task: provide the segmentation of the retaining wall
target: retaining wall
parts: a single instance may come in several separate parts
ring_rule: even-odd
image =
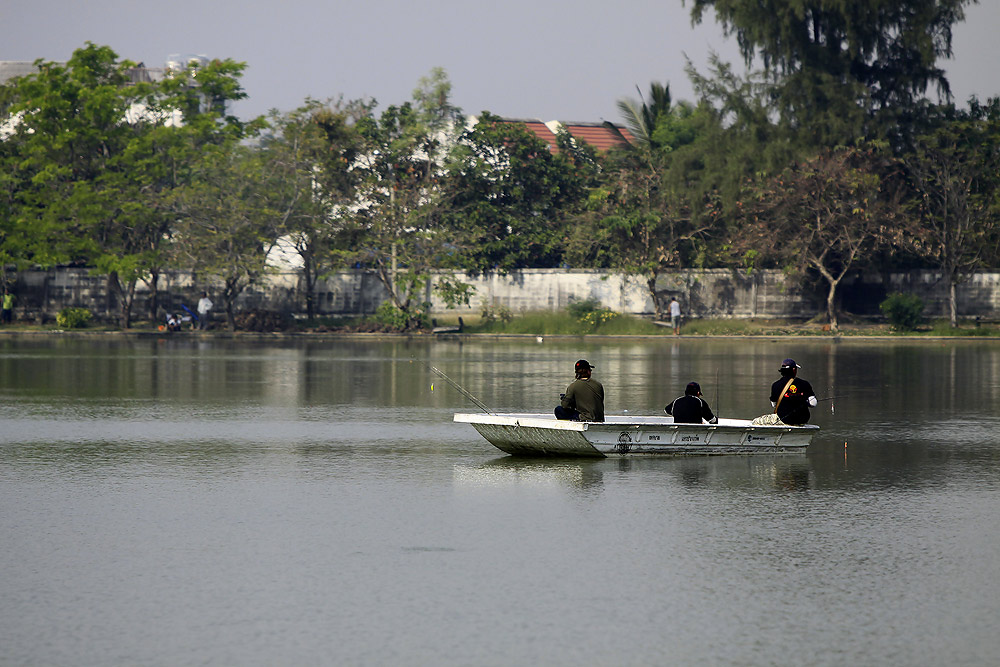
[[[476,289],[470,305],[450,311],[429,287],[423,297],[432,304],[431,314],[478,313],[483,306],[504,306],[514,312],[561,310],[573,301],[592,299],[617,312],[649,316],[656,310],[644,280],[599,270],[532,269],[505,276],[460,277]],[[677,297],[686,317],[776,318],[809,319],[823,310],[823,298],[777,271],[744,272],[722,269],[676,271],[659,277],[656,296],[664,311],[671,297]],[[49,271],[31,271],[18,274],[12,287],[16,296],[15,318],[50,321],[65,307],[87,307],[99,320],[116,318],[117,307],[107,289],[106,277],[91,275],[87,269],[66,268]],[[942,317],[947,315],[947,285],[933,272],[919,271],[888,275],[888,284],[878,275],[858,274],[845,281],[840,290],[842,309],[862,316],[879,316],[878,304],[891,292],[913,292],[925,300],[927,317]],[[332,316],[372,314],[387,295],[372,271],[348,270],[335,273],[318,284],[314,297],[318,314]],[[248,289],[236,302],[238,311],[257,309],[303,316],[306,307],[299,274],[290,272],[268,276],[265,284]],[[172,272],[160,276],[155,319],[161,319],[166,311],[181,311],[184,304],[193,310],[201,291],[206,289],[215,303],[216,314],[223,310],[219,285],[187,272]],[[961,317],[1000,321],[1000,273],[984,272],[975,274],[958,286],[958,309]],[[132,313],[135,320],[150,319],[151,292],[147,284],[139,283]]]

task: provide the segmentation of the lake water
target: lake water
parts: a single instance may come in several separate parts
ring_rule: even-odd
[[[1000,654],[1000,344],[986,341],[882,342],[780,339],[375,341],[212,340],[187,337],[130,339],[2,336],[0,354],[0,665],[996,665]],[[811,420],[822,427],[807,455],[598,460],[522,460],[504,455],[451,415],[478,409],[426,366],[429,362],[496,411],[548,411],[572,378],[573,361],[588,358],[606,389],[608,413],[656,414],[693,379],[721,416],[750,417],[769,411],[768,391],[783,357],[795,357],[823,401]]]

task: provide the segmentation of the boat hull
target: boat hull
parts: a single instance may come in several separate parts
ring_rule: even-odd
[[[636,456],[742,454],[804,453],[819,427],[813,425],[799,426],[753,426],[749,420],[720,419],[718,424],[674,424],[671,417],[625,416],[609,416],[605,422],[582,422],[562,421],[546,415],[534,414],[456,414],[453,421],[471,424],[485,439],[501,450],[514,455],[539,456],[629,457]]]

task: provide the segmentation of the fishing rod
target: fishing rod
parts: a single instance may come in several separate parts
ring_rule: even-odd
[[[422,362],[426,367],[447,382],[486,413],[493,416],[495,413],[481,401],[451,378],[437,368],[426,362]]]

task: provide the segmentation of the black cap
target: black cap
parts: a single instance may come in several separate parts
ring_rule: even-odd
[[[793,359],[787,357],[782,363],[782,368],[803,368],[797,364]]]
[[[590,364],[587,360],[581,359],[576,362],[575,367],[576,372],[580,372],[582,370],[587,369],[591,369],[596,368]]]
[[[700,385],[696,382],[691,382],[686,385],[685,392],[686,395],[696,395],[701,392]]]

